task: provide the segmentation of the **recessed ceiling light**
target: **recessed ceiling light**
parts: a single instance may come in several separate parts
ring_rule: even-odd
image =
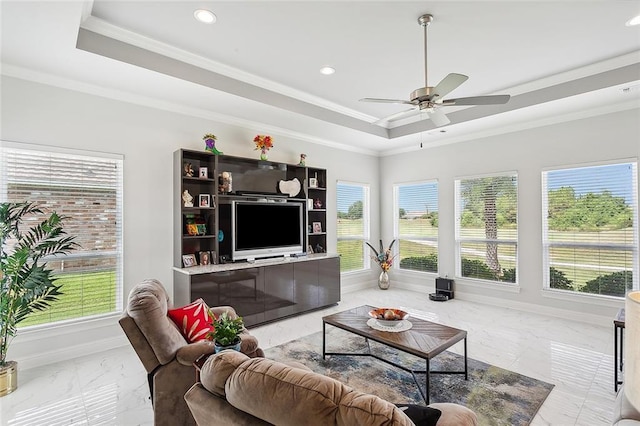
[[[638,15],[626,22],[626,26],[631,26],[640,25],[640,15]]]
[[[320,73],[324,75],[330,75],[335,73],[336,71],[333,67],[325,66],[320,69]]]
[[[194,11],[194,18],[201,22],[208,24],[215,23],[217,19],[215,14],[212,12],[208,10],[204,9],[199,9]]]

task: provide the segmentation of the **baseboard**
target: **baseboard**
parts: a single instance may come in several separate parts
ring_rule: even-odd
[[[457,290],[455,294],[456,299],[477,303],[506,308],[531,313],[550,316],[600,326],[612,326],[612,317],[590,314],[568,310],[536,304],[532,304],[490,297],[474,294],[465,294]]]
[[[465,293],[458,287],[455,294],[456,299],[460,300],[522,311],[537,314],[545,315],[600,326],[612,326],[612,317],[592,314],[545,306],[486,296],[475,294]],[[391,284],[397,288],[427,294],[435,290],[432,288],[428,288],[423,284],[412,284],[395,281]]]
[[[50,350],[45,352],[33,353],[26,356],[22,356],[18,360],[20,370],[28,369],[42,366],[59,362],[67,361],[75,358],[87,356],[128,345],[129,342],[124,334],[120,336],[97,340],[66,347],[55,350]]]

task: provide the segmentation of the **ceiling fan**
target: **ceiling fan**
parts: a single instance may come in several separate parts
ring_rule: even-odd
[[[364,98],[359,100],[365,102],[393,103],[413,105],[411,109],[402,111],[378,120],[373,124],[381,124],[407,117],[425,111],[437,128],[449,124],[450,120],[446,116],[439,108],[443,106],[480,105],[489,105],[504,104],[509,101],[511,95],[499,95],[481,96],[452,99],[443,99],[443,97],[464,83],[469,77],[465,75],[454,73],[450,73],[434,87],[428,86],[427,77],[427,28],[433,20],[432,14],[426,14],[419,17],[418,22],[424,29],[425,87],[414,90],[410,95],[410,100],[406,100],[371,98]]]

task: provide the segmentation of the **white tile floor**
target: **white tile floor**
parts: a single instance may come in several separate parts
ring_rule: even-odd
[[[468,348],[470,357],[552,383],[556,386],[539,411],[532,425],[576,425],[593,426],[610,424],[614,398],[613,385],[613,327],[600,327],[557,318],[538,315],[457,300],[442,303],[429,301],[426,295],[393,288],[387,291],[365,290],[343,295],[343,301],[337,306],[317,312],[252,329],[264,349],[321,330],[321,316],[364,304],[410,308],[427,312],[426,319],[468,330]],[[0,399],[0,425],[153,425],[145,371],[132,348],[128,346],[102,353],[52,365],[19,371],[19,390]]]

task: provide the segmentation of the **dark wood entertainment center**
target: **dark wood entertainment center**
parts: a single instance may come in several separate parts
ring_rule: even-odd
[[[340,299],[340,271],[338,254],[326,254],[326,227],[327,175],[325,169],[224,155],[215,155],[209,152],[181,149],[174,153],[174,305],[180,306],[202,297],[209,306],[231,305],[243,317],[247,326],[253,326],[338,303]],[[293,256],[267,258],[249,262],[231,262],[229,206],[234,201],[297,203],[302,206],[303,251]],[[300,183],[298,194],[282,194],[278,187],[282,181]],[[184,267],[183,256],[194,254],[198,266]],[[212,264],[200,265],[199,253],[209,252]],[[193,199],[193,206],[186,207],[182,197],[186,190]]]

